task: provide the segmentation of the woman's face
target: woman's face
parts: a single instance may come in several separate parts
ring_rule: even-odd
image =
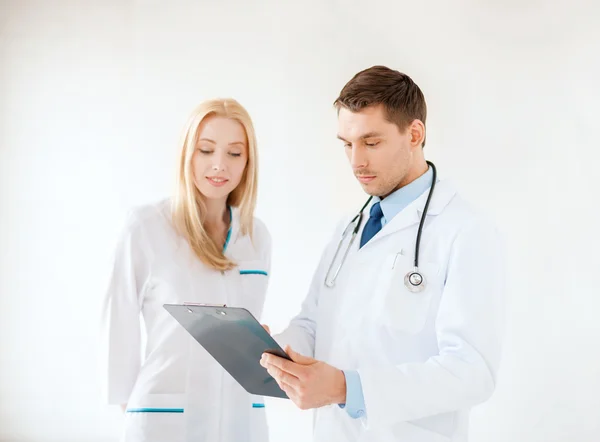
[[[228,195],[238,186],[243,176],[248,159],[248,147],[246,133],[241,123],[236,120],[217,116],[208,116],[200,124],[198,134],[198,142],[192,157],[192,165],[196,187],[205,198],[213,200],[227,199]]]

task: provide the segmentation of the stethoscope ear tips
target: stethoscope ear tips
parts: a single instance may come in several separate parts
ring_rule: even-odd
[[[406,288],[410,291],[414,293],[422,292],[425,288],[426,285],[425,280],[421,273],[416,269],[406,274],[404,281]]]

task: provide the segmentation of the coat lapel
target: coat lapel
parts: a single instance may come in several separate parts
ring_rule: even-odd
[[[380,239],[415,225],[419,223],[429,193],[429,189],[418,198],[410,204],[384,226],[363,248],[372,247]],[[431,201],[428,210],[427,217],[435,216],[439,215],[452,199],[456,193],[455,187],[448,180],[441,180],[436,183]]]

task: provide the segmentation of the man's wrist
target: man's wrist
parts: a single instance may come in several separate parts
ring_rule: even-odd
[[[346,401],[346,396],[347,392],[346,380],[345,376],[342,370],[337,370],[336,381],[333,385],[335,389],[333,395],[332,404],[344,404]]]

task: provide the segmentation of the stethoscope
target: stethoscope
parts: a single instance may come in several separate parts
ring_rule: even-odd
[[[325,285],[330,288],[334,287],[337,278],[345,261],[355,239],[360,229],[363,217],[363,212],[372,200],[372,195],[364,204],[345,229],[332,260],[325,278]],[[426,286],[426,281],[424,276],[419,270],[418,265],[419,251],[423,227],[427,214],[428,208],[435,186],[437,174],[435,165],[431,162],[427,160],[427,164],[432,168],[432,181],[428,196],[421,217],[416,240],[414,263],[414,268],[405,275],[404,284],[408,290],[415,293],[423,291]],[[340,263],[334,273],[332,278],[330,278],[331,273],[345,239],[351,231],[351,235],[350,240]]]

